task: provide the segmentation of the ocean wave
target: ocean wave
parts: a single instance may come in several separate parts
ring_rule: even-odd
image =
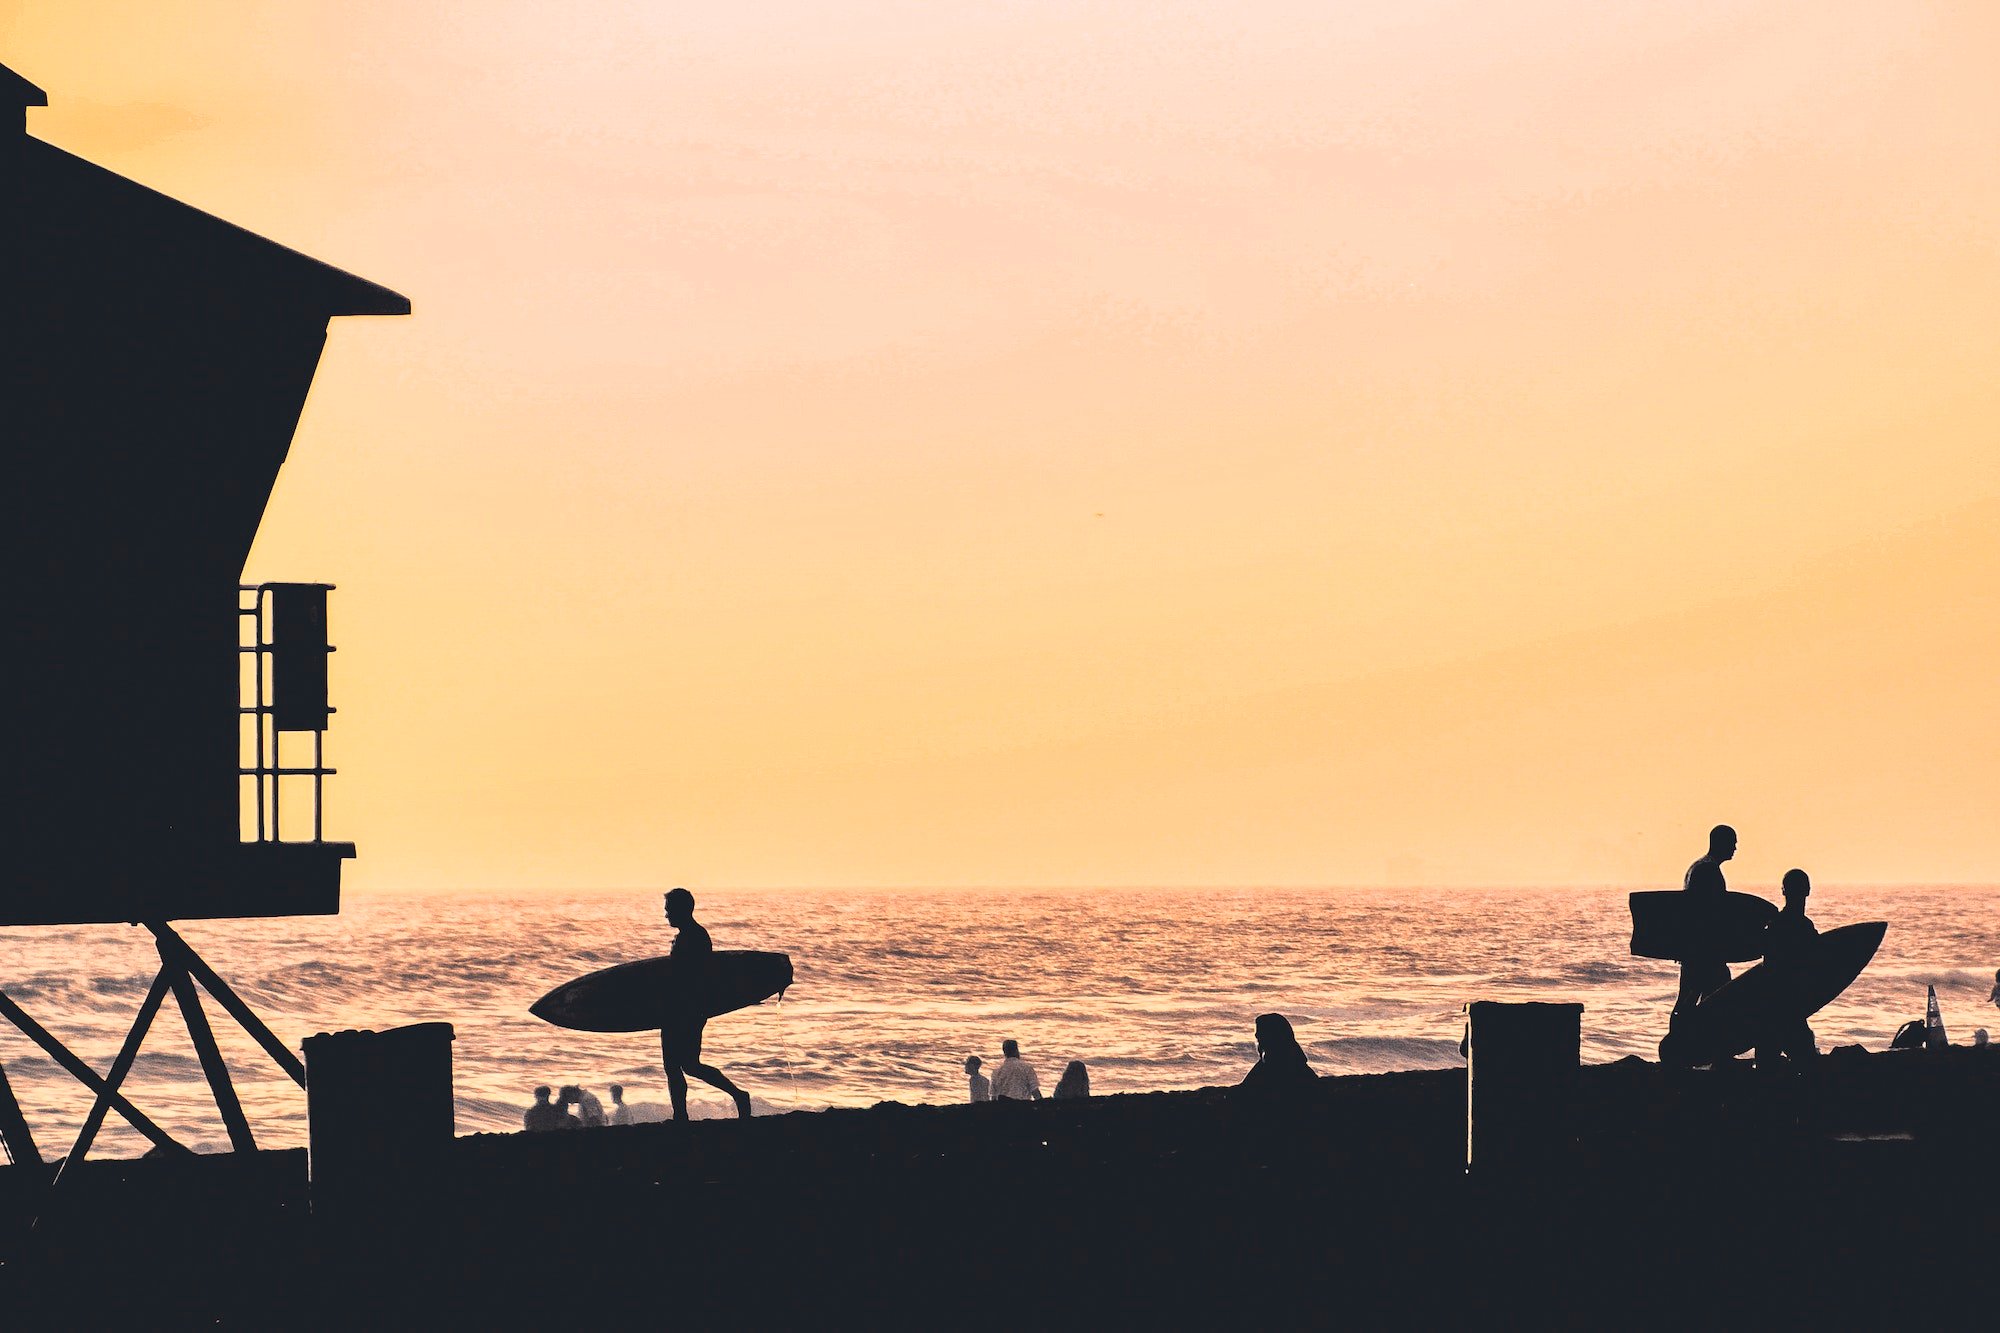
[[[1369,1035],[1325,1039],[1304,1044],[1309,1054],[1323,1057],[1329,1064],[1371,1072],[1386,1072],[1395,1070],[1446,1067],[1461,1064],[1457,1039]]]

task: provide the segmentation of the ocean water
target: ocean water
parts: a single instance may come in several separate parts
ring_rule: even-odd
[[[997,1061],[1001,1039],[1016,1037],[1049,1091],[1069,1059],[1086,1061],[1095,1093],[1232,1084],[1253,1060],[1252,1017],[1266,1010],[1285,1012],[1321,1073],[1348,1074],[1457,1065],[1462,1004],[1473,999],[1581,1001],[1586,1063],[1654,1053],[1676,985],[1675,965],[1630,958],[1624,890],[783,890],[702,891],[698,911],[718,946],[790,953],[797,979],[784,999],[710,1022],[705,1054],[753,1094],[758,1111],[962,1100],[966,1055]],[[590,970],[668,950],[658,891],[351,897],[340,917],[185,924],[183,934],[291,1045],[318,1031],[442,1020],[453,1023],[458,1132],[515,1130],[535,1084],[627,1085],[629,1101],[667,1101],[654,1037],[558,1031],[529,1016],[527,1006],[553,985]],[[1821,928],[1876,918],[1892,923],[1882,951],[1865,975],[1813,1023],[1823,1049],[1856,1041],[1879,1050],[1902,1021],[1922,1015],[1926,985],[1936,985],[1953,1041],[2000,1020],[1987,998],[2000,957],[2000,887],[1817,888],[1810,909]],[[0,930],[0,987],[101,1071],[109,1066],[157,965],[147,934],[134,927]],[[226,1138],[171,999],[128,1080],[128,1095],[179,1139],[202,1150],[226,1150]],[[261,1144],[287,1147],[305,1142],[305,1097],[212,1002],[208,1010]],[[12,1027],[0,1022],[0,1059],[47,1155],[65,1151],[88,1106],[88,1095]],[[92,1154],[135,1155],[148,1145],[113,1114]],[[694,1114],[728,1114],[726,1099],[696,1083]]]

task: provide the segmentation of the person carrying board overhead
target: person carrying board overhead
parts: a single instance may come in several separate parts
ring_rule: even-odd
[[[1728,825],[1717,825],[1710,831],[1708,852],[1691,864],[1684,879],[1683,891],[1713,899],[1719,908],[1727,889],[1722,864],[1734,856],[1738,843],[1736,831]],[[1728,966],[1719,956],[1690,956],[1682,959],[1680,987],[1669,1022],[1670,1034],[1689,1011],[1732,979]]]
[[[751,1116],[751,1098],[716,1068],[701,1062],[702,1042],[706,1018],[696,1001],[714,951],[708,931],[693,918],[694,897],[685,887],[676,887],[664,896],[664,917],[678,931],[669,955],[671,959],[666,1007],[661,1028],[662,1051],[674,1121],[687,1121],[687,1075],[691,1074],[732,1097],[740,1119]]]

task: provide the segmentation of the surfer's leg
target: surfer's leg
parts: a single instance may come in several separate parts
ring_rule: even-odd
[[[663,1027],[661,1031],[663,1063],[668,1083],[673,1119],[677,1121],[687,1121],[687,1084],[683,1067],[686,1058],[679,1038],[683,1035],[670,1027]]]
[[[1669,1033],[1673,1032],[1697,1006],[1703,1000],[1730,980],[1726,965],[1706,960],[1682,961],[1680,982],[1669,1024]]]
[[[692,1034],[692,1041],[682,1051],[683,1068],[686,1073],[700,1079],[731,1097],[736,1106],[740,1118],[748,1118],[751,1114],[749,1097],[723,1074],[718,1068],[700,1062],[702,1031],[698,1026]]]

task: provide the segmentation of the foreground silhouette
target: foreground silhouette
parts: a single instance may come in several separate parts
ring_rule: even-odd
[[[694,919],[694,895],[679,886],[664,896],[664,914],[677,933],[669,955],[673,965],[668,974],[668,992],[661,1030],[662,1054],[675,1121],[687,1121],[687,1076],[692,1075],[731,1096],[740,1119],[752,1116],[751,1099],[718,1069],[701,1061],[705,1021],[700,1002],[714,950],[708,931]]]

